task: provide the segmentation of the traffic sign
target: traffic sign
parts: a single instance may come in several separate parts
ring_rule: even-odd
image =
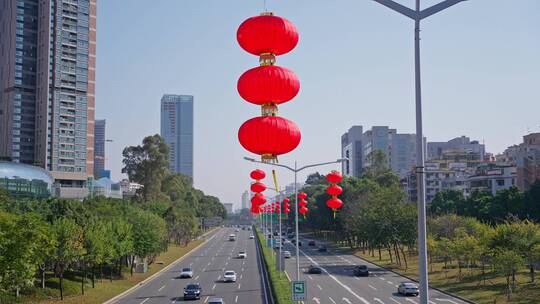
[[[307,293],[305,281],[293,281],[291,282],[292,296],[292,301],[301,301],[306,300],[307,296]]]

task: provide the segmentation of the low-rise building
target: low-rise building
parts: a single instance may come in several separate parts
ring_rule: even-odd
[[[470,194],[477,191],[484,192],[489,192],[494,195],[501,190],[510,188],[516,186],[517,174],[515,165],[507,164],[488,163],[478,167],[473,175],[469,176],[466,181]]]
[[[54,180],[52,176],[49,172],[42,168],[25,164],[12,162],[0,162],[0,188],[6,189],[13,197],[46,198],[52,195],[52,188]]]
[[[469,196],[469,190],[466,182],[468,174],[466,171],[459,167],[440,167],[441,163],[433,162],[435,163],[426,163],[425,168],[425,172],[426,186],[425,190],[427,203],[431,203],[437,194],[443,190],[452,189],[462,192],[464,196]],[[417,201],[417,192],[416,173],[411,169],[406,179],[402,179],[402,185],[408,196],[409,201]]]
[[[119,182],[119,185],[124,199],[125,198],[129,198],[133,197],[138,193],[136,192],[144,186],[142,185],[137,183],[131,182],[127,179],[123,179],[123,180]]]

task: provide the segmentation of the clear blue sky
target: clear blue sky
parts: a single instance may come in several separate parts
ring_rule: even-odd
[[[257,65],[257,58],[243,51],[236,43],[236,29],[243,20],[263,11],[263,0],[104,0],[98,2],[97,69],[96,118],[107,118],[107,137],[115,141],[107,146],[107,165],[113,172],[113,179],[121,178],[121,152],[124,146],[138,144],[144,136],[159,133],[160,99],[163,93],[195,95],[195,186],[227,202],[239,204],[241,192],[249,186],[248,172],[254,167],[241,158],[250,154],[239,145],[236,134],[239,126],[246,120],[259,114],[259,108],[242,100],[236,92],[236,81],[242,72]],[[294,51],[278,58],[278,64],[294,70],[301,81],[301,93],[292,101],[280,107],[280,114],[294,121],[300,126],[303,137],[300,146],[291,154],[280,159],[282,163],[290,164],[297,159],[300,165],[340,158],[340,135],[353,125],[388,125],[403,133],[414,133],[413,50],[413,22],[369,0],[267,0],[268,9],[291,20],[300,31],[300,42]],[[488,151],[497,153],[520,141],[527,130],[540,132],[540,0],[469,0],[425,20],[422,32],[422,61],[425,134],[430,141],[446,140],[461,135],[484,141]],[[292,175],[279,170],[281,184],[292,182]],[[399,1],[412,8],[414,0]],[[423,6],[435,4],[436,0],[425,0]],[[320,170],[327,172],[332,166]]]

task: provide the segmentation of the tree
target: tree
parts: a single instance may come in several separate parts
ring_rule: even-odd
[[[94,219],[84,228],[84,245],[85,253],[81,260],[81,262],[83,269],[83,275],[81,287],[82,294],[84,294],[84,287],[86,279],[87,267],[90,267],[92,274],[92,288],[95,288],[95,267],[105,262],[106,252],[107,248],[106,247],[107,243],[106,238],[110,236],[107,226],[103,221]]]
[[[432,202],[428,206],[428,211],[433,215],[456,214],[458,209],[463,203],[465,199],[461,191],[451,189],[447,189],[437,193],[434,198]]]
[[[63,301],[63,278],[65,270],[73,263],[77,261],[85,253],[84,246],[83,231],[81,227],[76,224],[74,220],[66,218],[60,218],[53,223],[53,230],[57,239],[56,255],[55,253],[54,258],[56,266],[56,272],[60,279],[60,296]]]
[[[140,183],[144,186],[142,191],[145,201],[155,201],[163,198],[161,191],[161,184],[167,173],[169,164],[168,155],[168,147],[163,138],[157,134],[152,136],[144,137],[142,146],[132,146],[126,147],[123,151],[123,160],[124,166],[122,172],[128,174],[129,180]]]
[[[498,249],[495,254],[493,262],[496,270],[500,273],[505,276],[506,280],[506,289],[507,297],[509,300],[511,295],[515,290],[515,274],[518,270],[523,264],[523,259],[519,253],[513,250],[503,249]]]

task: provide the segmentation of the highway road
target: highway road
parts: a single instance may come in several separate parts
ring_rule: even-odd
[[[205,303],[212,298],[223,298],[226,304],[238,303],[243,304],[267,304],[264,298],[264,291],[262,284],[256,248],[256,240],[248,238],[252,231],[242,230],[236,232],[231,228],[224,228],[206,237],[208,241],[203,245],[189,254],[182,260],[174,264],[174,266],[163,272],[150,281],[136,289],[132,292],[114,301],[115,304],[172,304],[184,301],[183,296],[183,289],[188,283],[199,282],[202,287],[202,295],[200,300],[188,301],[195,303]],[[223,283],[222,278],[225,270],[234,270],[237,274],[237,283]],[[191,267],[194,272],[193,279],[180,279],[179,274],[183,267]],[[247,259],[236,259],[238,251],[247,251]],[[228,236],[232,233],[237,235],[237,241],[229,241]]]
[[[404,297],[397,293],[397,286],[402,282],[410,281],[408,279],[376,266],[353,255],[343,254],[336,248],[328,247],[328,252],[319,252],[318,247],[321,243],[317,241],[317,247],[308,247],[308,239],[301,238],[302,245],[300,254],[301,280],[305,280],[307,285],[308,297],[304,303],[315,304],[413,304],[419,304],[419,298],[412,296]],[[430,289],[430,304],[463,304],[467,302]],[[294,280],[296,275],[295,248],[290,242],[286,242],[284,250],[290,250],[294,257],[286,260],[286,271],[290,278]],[[352,271],[352,267],[361,264],[368,265],[370,272],[370,277],[354,277]],[[322,274],[307,274],[308,265],[319,265],[322,269]]]

